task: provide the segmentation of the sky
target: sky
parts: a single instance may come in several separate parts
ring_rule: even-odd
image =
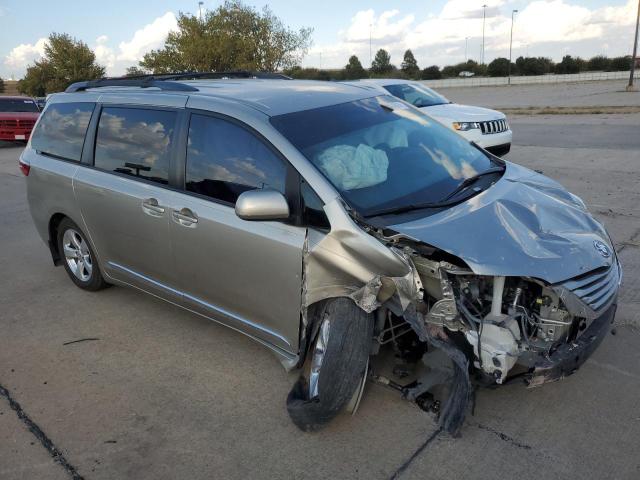
[[[614,56],[631,54],[638,0],[433,0],[429,1],[327,0],[309,2],[277,0],[269,2],[245,0],[245,3],[261,8],[267,4],[291,28],[313,27],[313,45],[302,62],[303,66],[337,68],[345,65],[350,55],[356,54],[366,68],[370,63],[370,41],[373,56],[380,47],[390,51],[392,63],[400,65],[404,51],[411,48],[420,66],[455,64],[467,58],[481,61],[483,18],[482,4],[486,4],[485,43],[485,62],[501,56],[508,57],[512,10],[517,10],[513,27],[513,59],[521,55],[546,56],[558,61],[566,54],[588,57],[600,54]],[[67,33],[89,45],[95,51],[98,62],[107,67],[107,75],[122,75],[128,66],[136,65],[146,52],[162,46],[168,32],[176,28],[176,18],[179,12],[197,13],[198,1],[167,0],[141,1],[122,0],[92,1],[0,0],[0,78],[21,78],[27,66],[42,56],[47,36],[52,32]],[[222,0],[205,0],[203,9],[215,9]]]

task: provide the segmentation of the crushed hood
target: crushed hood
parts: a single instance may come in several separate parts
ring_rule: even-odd
[[[393,230],[443,250],[464,260],[474,272],[481,275],[520,276],[534,277],[552,283],[557,283],[603,266],[610,266],[615,259],[610,239],[603,226],[591,216],[580,199],[566,190],[557,182],[518,165],[506,162],[507,168],[502,178],[490,188],[478,195],[451,208],[429,217],[389,226]],[[598,241],[607,245],[611,253],[608,258],[603,256],[593,244]]]

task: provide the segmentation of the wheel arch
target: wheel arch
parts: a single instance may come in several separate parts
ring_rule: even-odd
[[[64,218],[68,218],[73,221],[69,216],[65,214],[60,212],[55,212],[50,218],[48,224],[48,238],[47,242],[49,247],[54,265],[58,266],[62,264],[62,258],[58,248],[58,243],[57,239],[58,233],[58,228],[60,224]]]

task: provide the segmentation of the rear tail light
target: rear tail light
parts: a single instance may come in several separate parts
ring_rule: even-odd
[[[22,160],[21,158],[19,161],[19,167],[22,173],[26,176],[28,176],[30,172],[30,165]]]

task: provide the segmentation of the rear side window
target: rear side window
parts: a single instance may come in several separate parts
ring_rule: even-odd
[[[170,164],[171,144],[176,122],[176,112],[147,109],[103,107],[98,126],[96,140],[94,165],[98,168],[105,170],[128,175],[163,184],[167,184]]]
[[[186,166],[186,190],[234,204],[238,196],[245,191],[266,188],[276,190],[284,194],[287,168],[284,162],[252,132],[234,123],[218,118],[194,114],[191,118],[190,122]]]
[[[94,103],[60,103],[50,105],[43,114],[31,138],[31,147],[39,152],[61,158],[76,161],[80,161],[85,135],[94,107]]]

